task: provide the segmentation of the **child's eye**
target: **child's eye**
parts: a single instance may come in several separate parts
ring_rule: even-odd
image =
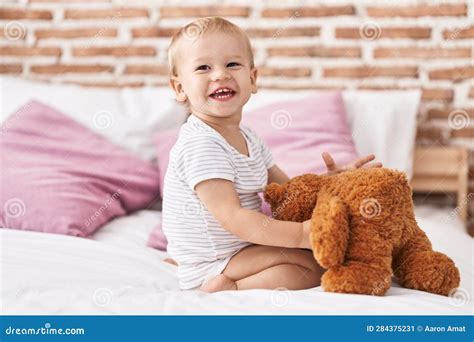
[[[202,65],[198,67],[197,66],[196,71],[205,71],[210,69],[211,68],[207,65]]]
[[[240,66],[240,64],[236,62],[232,62],[230,63],[229,64],[228,62],[227,67],[233,67]]]

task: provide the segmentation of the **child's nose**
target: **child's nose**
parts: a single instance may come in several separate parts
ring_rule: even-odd
[[[231,78],[231,75],[224,69],[226,68],[215,68],[213,73],[212,74],[212,81],[218,81],[227,80]]]

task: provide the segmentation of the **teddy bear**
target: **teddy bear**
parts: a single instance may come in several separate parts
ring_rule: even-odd
[[[398,278],[398,283],[404,287],[447,296],[460,285],[460,273],[452,260],[443,253],[433,251],[430,241],[415,220],[411,188],[406,177],[405,173],[385,168],[362,168],[333,175],[304,174],[293,178],[284,184],[271,183],[265,187],[264,200],[271,205],[273,218],[280,220],[299,222],[311,219],[310,242],[315,260],[326,270],[322,276],[321,283],[325,291],[343,293],[362,294],[383,296],[390,287],[393,274]]]

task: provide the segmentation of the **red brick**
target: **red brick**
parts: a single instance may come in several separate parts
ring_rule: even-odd
[[[423,59],[446,58],[471,58],[471,48],[445,48],[441,47],[429,48],[415,47],[417,46],[407,47],[398,47],[394,46],[389,48],[381,47],[383,48],[376,48],[374,51],[374,58],[416,58]]]
[[[446,139],[447,134],[442,128],[438,127],[423,126],[419,126],[417,129],[416,140],[420,140],[422,139],[424,140],[435,141],[441,144],[445,144],[447,141],[447,137]]]
[[[471,79],[474,78],[474,66],[467,66],[465,67],[459,67],[440,69],[436,69],[429,72],[429,78],[435,80],[443,79],[455,81],[459,81],[467,79]]]
[[[174,28],[166,28],[154,26],[151,27],[144,27],[134,28],[131,30],[133,39],[134,38],[153,38],[166,37],[166,38],[170,37],[180,29],[176,27]]]
[[[444,39],[448,40],[457,39],[465,39],[474,38],[474,26],[469,26],[471,27],[463,28],[458,28],[451,30],[445,30],[443,31],[443,35]]]
[[[265,38],[294,37],[303,36],[310,37],[314,37],[319,36],[320,32],[320,27],[289,27],[287,28],[253,28],[246,30],[247,35],[253,38]]]
[[[0,28],[0,38],[3,38],[8,40],[23,41],[24,41],[27,35],[27,31],[26,26],[25,26],[21,24],[19,25],[15,25],[7,26],[8,24]]]
[[[378,39],[389,38],[400,38],[423,39],[427,39],[431,37],[431,28],[415,27],[396,27],[384,28],[380,27],[380,29],[375,28],[374,34],[378,35]],[[336,38],[357,39],[362,39],[365,37],[361,34],[361,30],[365,30],[362,24],[361,26],[356,28],[350,27],[346,27],[336,28]]]
[[[356,12],[354,6],[346,5],[342,6],[323,6],[313,7],[309,6],[286,8],[266,8],[262,10],[261,16],[271,18],[288,18],[295,17],[293,18],[304,17],[322,17],[331,16],[354,15]]]
[[[304,77],[311,76],[311,69],[309,68],[284,68],[264,67],[259,67],[258,70],[259,76],[264,76],[287,77]]]
[[[454,138],[474,138],[474,127],[466,127],[456,130],[452,130],[451,133],[451,137]]]
[[[4,8],[0,8],[0,19],[12,20],[17,19],[40,20],[53,20],[53,15],[51,11],[47,10],[20,9]]]
[[[313,46],[301,47],[281,47],[269,48],[267,51],[269,56],[281,56],[316,57],[321,57],[325,58],[332,57],[339,57],[348,58],[361,57],[361,48],[357,47],[333,47]]]
[[[113,56],[117,57],[136,56],[156,56],[156,48],[149,46],[116,46],[114,47],[101,47],[79,48],[72,48],[72,55],[76,57],[101,56]]]
[[[114,67],[110,65],[100,65],[96,64],[92,65],[72,64],[55,64],[51,65],[34,65],[30,67],[31,72],[41,74],[54,74],[77,73],[91,73],[110,72],[114,72]]]
[[[0,48],[0,55],[7,56],[61,56],[61,49],[58,47],[32,47],[10,46],[4,46]]]
[[[143,8],[116,8],[112,9],[66,9],[64,13],[64,19],[103,19],[120,20],[126,18],[134,18],[149,17],[148,9]]]
[[[128,65],[125,67],[124,74],[139,74],[146,75],[144,74],[164,75],[168,75],[169,71],[169,70],[168,66],[159,65],[155,65],[154,64],[150,65]]]
[[[204,17],[211,16],[234,17],[248,17],[250,13],[250,7],[232,6],[206,6],[184,7],[170,7],[166,6],[160,8],[160,15],[162,18],[179,17]]]
[[[428,111],[428,118],[431,119],[448,119],[451,113],[455,111],[462,111],[466,113],[469,117],[474,119],[474,108],[460,108],[462,109],[456,108],[449,108],[441,109],[437,108],[433,108]]]
[[[21,64],[0,64],[0,73],[11,73],[18,74],[22,72],[23,68]]]
[[[423,88],[422,91],[422,100],[428,101],[431,100],[437,100],[441,101],[452,102],[454,97],[454,91],[453,89],[431,88]]]
[[[434,16],[467,16],[467,8],[466,4],[459,3],[457,4],[449,4],[431,5],[425,4],[410,6],[382,7],[370,7],[366,9],[368,16],[377,17],[411,17]]]
[[[418,77],[418,67],[373,67],[363,66],[361,67],[328,67],[323,69],[323,73],[324,77],[334,77],[353,78],[386,77],[388,76],[393,77]]]
[[[63,83],[82,85],[80,86],[89,87],[114,88],[120,88],[127,87],[134,88],[141,87],[145,86],[145,83],[139,81],[135,82],[119,81],[92,82],[72,81],[67,81]]]
[[[117,37],[117,29],[113,28],[76,28],[72,29],[38,29],[34,32],[37,39],[42,39],[57,38],[64,39],[85,38],[98,37],[96,38],[109,37]]]

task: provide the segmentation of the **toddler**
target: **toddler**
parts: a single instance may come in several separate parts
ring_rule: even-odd
[[[283,183],[290,179],[274,162],[271,153],[262,140],[250,129],[240,125],[242,109],[252,94],[257,93],[257,72],[249,39],[241,29],[223,18],[209,17],[199,19],[187,25],[174,35],[169,49],[170,85],[175,92],[177,101],[186,106],[190,115],[180,131],[178,140],[170,152],[170,159],[164,182],[163,211],[163,229],[168,241],[168,252],[178,265],[177,274],[181,290],[198,289],[208,292],[227,290],[266,289],[284,288],[297,290],[319,286],[323,270],[314,260],[310,245],[310,220],[301,223],[272,220],[260,212],[261,201],[258,195],[270,182]],[[330,174],[361,166],[375,157],[369,156],[356,160],[352,164],[341,168],[337,167],[329,154],[323,154]]]

